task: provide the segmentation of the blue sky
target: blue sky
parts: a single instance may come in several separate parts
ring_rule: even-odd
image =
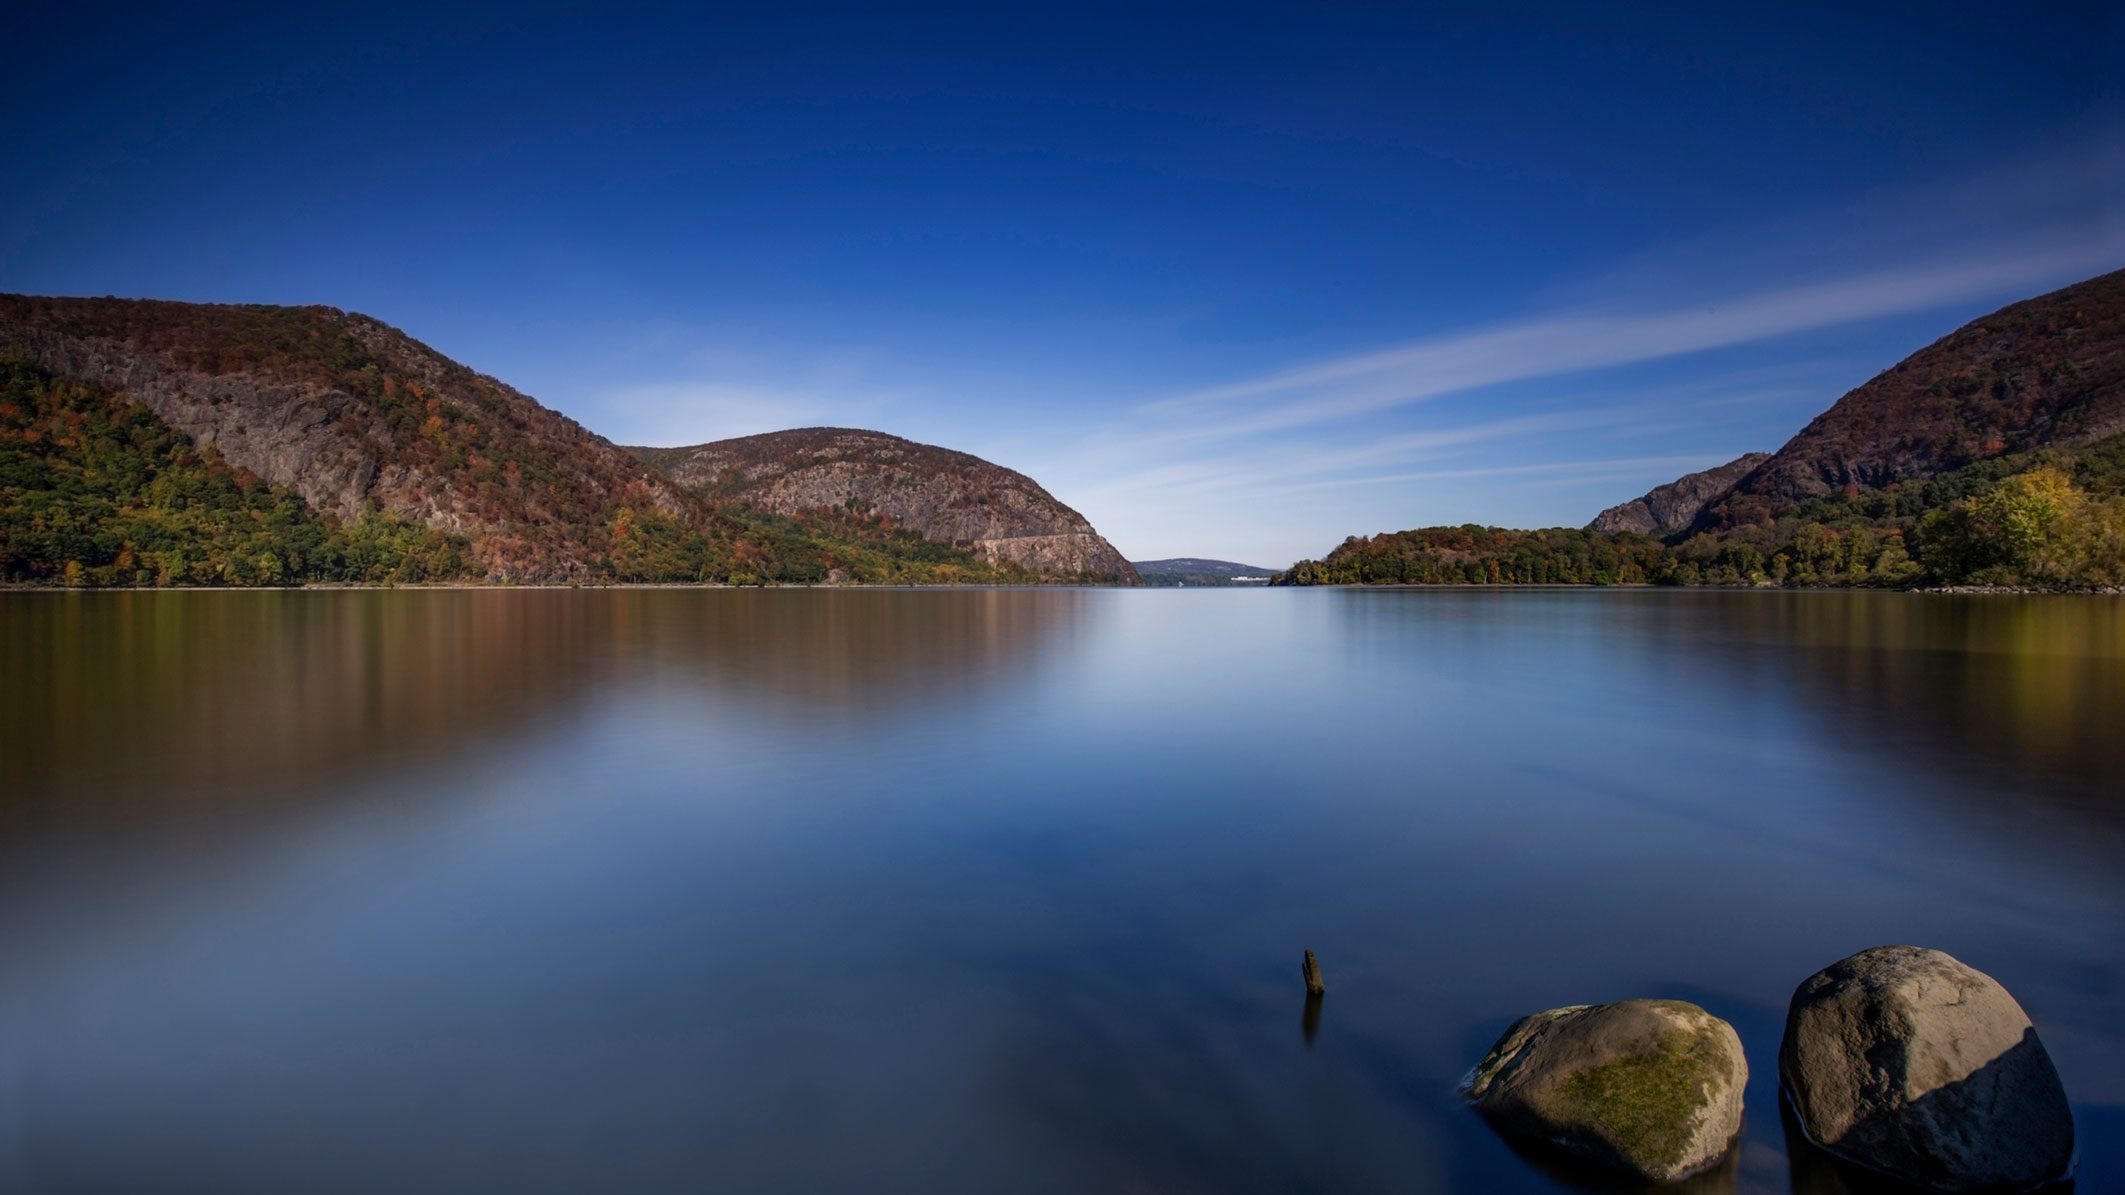
[[[403,8],[45,6],[12,19],[0,209],[0,290],[334,305],[373,314],[622,442],[683,443],[812,423],[873,427],[977,453],[1034,475],[1137,559],[1188,553],[1280,566],[1360,533],[1439,523],[1570,524],[1688,470],[1777,445],[1844,391],[1975,314],[2125,263],[2125,23],[2110,5],[1777,7],[1775,18],[1707,8],[1312,5],[835,6]]]

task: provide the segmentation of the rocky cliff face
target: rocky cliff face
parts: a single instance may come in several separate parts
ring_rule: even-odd
[[[1888,488],[2005,454],[2079,445],[2125,432],[2125,271],[2118,271],[2010,306],[1971,322],[1844,396],[1698,517],[1697,529],[1714,531],[1768,521],[1787,508],[1814,499]]]
[[[1689,528],[1706,506],[1724,496],[1738,481],[1770,457],[1765,453],[1750,453],[1713,469],[1689,474],[1629,502],[1605,509],[1588,524],[1587,530],[1612,533],[1627,532],[1662,537]]]
[[[637,448],[628,450],[710,502],[742,502],[779,515],[855,503],[890,516],[895,522],[932,540],[969,548],[993,563],[1014,565],[1052,576],[1140,584],[1136,571],[1083,517],[1024,475],[973,456],[876,432],[813,427],[678,448]]]
[[[312,509],[346,520],[372,506],[468,537],[490,579],[546,581],[579,578],[603,546],[606,527],[623,504],[677,515],[699,504],[611,443],[494,379],[477,374],[375,319],[324,307],[228,306],[128,300],[0,296],[0,347],[20,352],[48,371],[122,392],[239,469],[298,492]]]

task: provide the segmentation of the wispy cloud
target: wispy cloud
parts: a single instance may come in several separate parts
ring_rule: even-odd
[[[1673,470],[1678,474],[1722,463],[1719,453],[1699,452],[1675,455],[1552,462],[1509,466],[1415,471],[1328,479],[1291,485],[1290,490],[1315,490],[1402,483],[1501,477],[1542,477],[1541,483],[1565,485],[1639,475],[1648,469]]]
[[[1438,464],[1480,453],[1519,452],[1539,442],[1547,453],[1566,443],[1622,442],[1719,425],[1718,409],[1793,397],[1793,366],[1782,364],[1638,393],[1624,402],[1606,395],[1567,393],[1551,400],[1546,410],[1385,434],[1373,427],[1363,436],[1336,435],[1336,428],[1303,438],[1295,432],[1202,445],[1152,467],[1110,470],[1110,477],[1079,491],[1090,501],[1162,502],[1221,491],[1241,491],[1267,502],[1275,494],[1393,483],[1513,475],[1549,466],[1442,468]],[[1618,468],[1643,470],[1677,464],[1699,467],[1720,463],[1735,454],[1713,451],[1609,459]]]
[[[1359,444],[1303,444],[1285,441],[1128,472],[1090,490],[1097,499],[1166,500],[1220,490],[1259,489],[1295,479],[1403,464],[1479,443],[1587,426],[1607,418],[1605,414],[1581,412],[1522,416],[1375,438]]]
[[[1157,418],[1206,417],[1241,406],[1243,415],[1207,419],[1202,434],[1224,437],[1278,431],[1337,420],[1485,387],[1662,359],[1934,308],[1983,295],[2027,289],[2070,276],[2114,266],[2125,260],[2125,237],[2092,244],[2020,246],[1975,260],[1934,261],[1786,286],[1736,298],[1638,313],[1562,312],[1376,349],[1226,384],[1145,405],[1140,413]]]
[[[1165,426],[1174,442],[1237,437],[1327,424],[1496,386],[1670,359],[1987,299],[2023,295],[2125,265],[2125,144],[2108,131],[2096,138],[1957,178],[1886,189],[1760,227],[1707,234],[1625,259],[1603,274],[1581,279],[1521,317],[1359,350],[1216,384],[1141,404],[1134,413],[1148,424]]]

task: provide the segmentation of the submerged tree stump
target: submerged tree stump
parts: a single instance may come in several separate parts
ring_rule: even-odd
[[[1320,966],[1314,952],[1309,949],[1303,952],[1302,973],[1308,995],[1318,997],[1326,991]]]

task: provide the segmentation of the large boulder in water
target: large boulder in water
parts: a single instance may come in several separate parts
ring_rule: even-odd
[[[1730,1025],[1694,1004],[1679,1001],[1635,999],[1604,1005],[1559,1008],[1525,1017],[1511,1026],[1466,1080],[1472,1104],[1504,1132],[1535,1144],[1552,1144],[1612,1168],[1654,1180],[1672,1180],[1710,1165],[1725,1153],[1739,1131],[1747,1070],[1739,1038]]]
[[[1780,1056],[1781,1081],[1802,1128],[1814,1142],[1845,1159],[1942,1192],[2020,1191],[2061,1176],[2070,1166],[2074,1145],[2071,1113],[2059,1078],[2026,1013],[2000,983],[1944,953],[1911,946],[1884,946],[1860,952],[1803,981],[1792,1000]]]

